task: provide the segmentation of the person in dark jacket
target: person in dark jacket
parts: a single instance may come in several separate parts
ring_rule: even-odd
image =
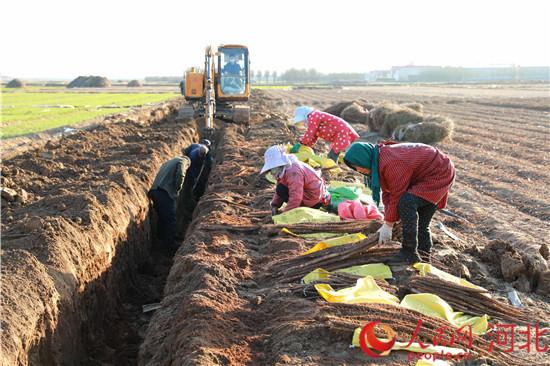
[[[184,154],[190,159],[191,163],[187,174],[186,185],[189,185],[189,191],[193,194],[193,198],[197,199],[201,197],[205,190],[208,177],[212,166],[213,160],[212,154],[210,150],[211,143],[208,139],[204,139],[197,143],[192,144],[184,150]]]
[[[402,247],[395,262],[413,263],[422,260],[429,261],[432,245],[431,233],[429,227],[432,217],[438,208],[443,209],[446,205],[449,191],[455,179],[455,171],[453,163],[448,156],[439,150],[431,146],[419,143],[395,143],[390,142],[376,145],[369,143],[353,143],[345,153],[344,162],[351,168],[366,176],[368,184],[371,188],[373,200],[379,204],[381,190],[384,207],[385,222],[379,231],[379,242],[384,242],[392,239],[392,229],[395,222],[401,221],[403,232]]]
[[[162,164],[148,193],[149,198],[153,201],[154,208],[158,215],[158,232],[163,241],[163,245],[169,249],[177,249],[176,240],[176,203],[184,182],[188,169],[191,164],[190,159],[185,156],[180,156],[172,159]]]

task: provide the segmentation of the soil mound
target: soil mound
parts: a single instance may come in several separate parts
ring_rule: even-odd
[[[343,110],[339,116],[349,123],[357,123],[366,124],[367,122],[369,113],[360,105],[354,102]]]
[[[20,88],[25,86],[25,83],[19,79],[13,79],[5,85],[7,86],[5,87],[10,88]]]
[[[422,114],[410,108],[400,105],[392,103],[383,103],[383,104],[373,109],[370,113],[369,124],[369,128],[373,131],[379,132],[383,137],[390,137],[396,128],[402,125],[413,124],[422,122],[423,118]]]
[[[327,113],[337,116],[341,117],[341,112],[342,114],[343,110],[350,106],[354,104],[356,104],[360,106],[360,104],[358,101],[354,100],[355,101],[348,101],[340,102],[325,109],[324,111]]]
[[[68,84],[66,88],[79,88],[88,87],[105,88],[111,86],[111,81],[105,77],[97,76],[79,76]]]
[[[409,103],[405,103],[401,105],[408,108],[409,108],[421,113],[423,112],[423,105],[420,103],[416,102],[413,102]]]
[[[451,138],[454,128],[454,122],[450,119],[446,117],[437,115],[429,115],[424,118],[422,123],[402,125],[395,130],[392,137],[398,141],[418,142],[421,143],[430,144],[442,141]]]
[[[131,80],[127,85],[127,87],[140,87],[144,85],[138,80]]]

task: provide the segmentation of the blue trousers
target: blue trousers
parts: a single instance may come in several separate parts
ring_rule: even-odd
[[[149,196],[153,201],[155,210],[158,216],[158,225],[157,230],[158,234],[162,240],[164,246],[169,248],[175,246],[176,230],[176,201],[170,197],[168,193],[162,189],[156,189],[149,191]]]

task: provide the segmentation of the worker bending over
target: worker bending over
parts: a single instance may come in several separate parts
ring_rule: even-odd
[[[357,132],[346,121],[339,117],[305,106],[296,108],[292,124],[299,124],[304,123],[306,128],[304,135],[300,138],[298,143],[293,146],[290,152],[297,153],[301,145],[312,147],[316,144],[319,137],[331,143],[331,149],[327,157],[338,163],[339,153],[345,151],[351,143],[355,141],[359,136]]]
[[[176,202],[183,185],[190,162],[189,158],[183,156],[179,156],[168,161],[162,164],[148,193],[148,197],[153,201],[154,208],[158,215],[158,232],[163,242],[164,247],[168,249],[177,249],[178,246],[175,241],[176,235]]]
[[[432,146],[418,143],[385,143],[376,145],[369,143],[362,143],[358,142],[351,145],[345,154],[344,161],[349,167],[366,176],[375,202],[380,203],[380,189],[384,206],[385,223],[379,230],[379,242],[391,241],[392,235],[392,228],[395,222],[402,221],[403,237],[402,247],[395,262],[413,263],[420,261],[419,252],[423,260],[429,262],[432,245],[432,241],[429,226],[431,220],[437,208],[443,209],[446,205],[449,190],[455,180],[455,171],[454,166],[448,156]]]
[[[212,143],[208,140],[204,139],[197,143],[192,144],[185,149],[184,153],[190,160],[191,164],[187,174],[185,192],[193,195],[193,199],[197,200],[202,196],[205,190],[207,181],[213,162],[212,154],[210,148]]]
[[[298,207],[306,207],[319,208],[330,204],[330,195],[326,189],[326,185],[324,181],[313,168],[306,164],[301,162],[293,154],[286,154],[280,146],[272,146],[266,150],[264,157],[265,161],[260,174],[270,171],[274,178],[277,180],[276,191],[271,202],[271,207],[272,215],[276,215],[285,201],[288,204],[281,211],[285,212]]]

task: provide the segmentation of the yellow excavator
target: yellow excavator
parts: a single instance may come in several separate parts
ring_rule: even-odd
[[[248,47],[240,45],[220,45],[216,50],[209,45],[205,50],[204,70],[193,68],[186,71],[182,91],[186,102],[179,111],[178,119],[186,119],[204,117],[205,123],[203,134],[205,138],[212,137],[214,131],[213,122],[214,118],[248,125],[250,121],[250,109],[248,102],[250,95],[250,64]]]

